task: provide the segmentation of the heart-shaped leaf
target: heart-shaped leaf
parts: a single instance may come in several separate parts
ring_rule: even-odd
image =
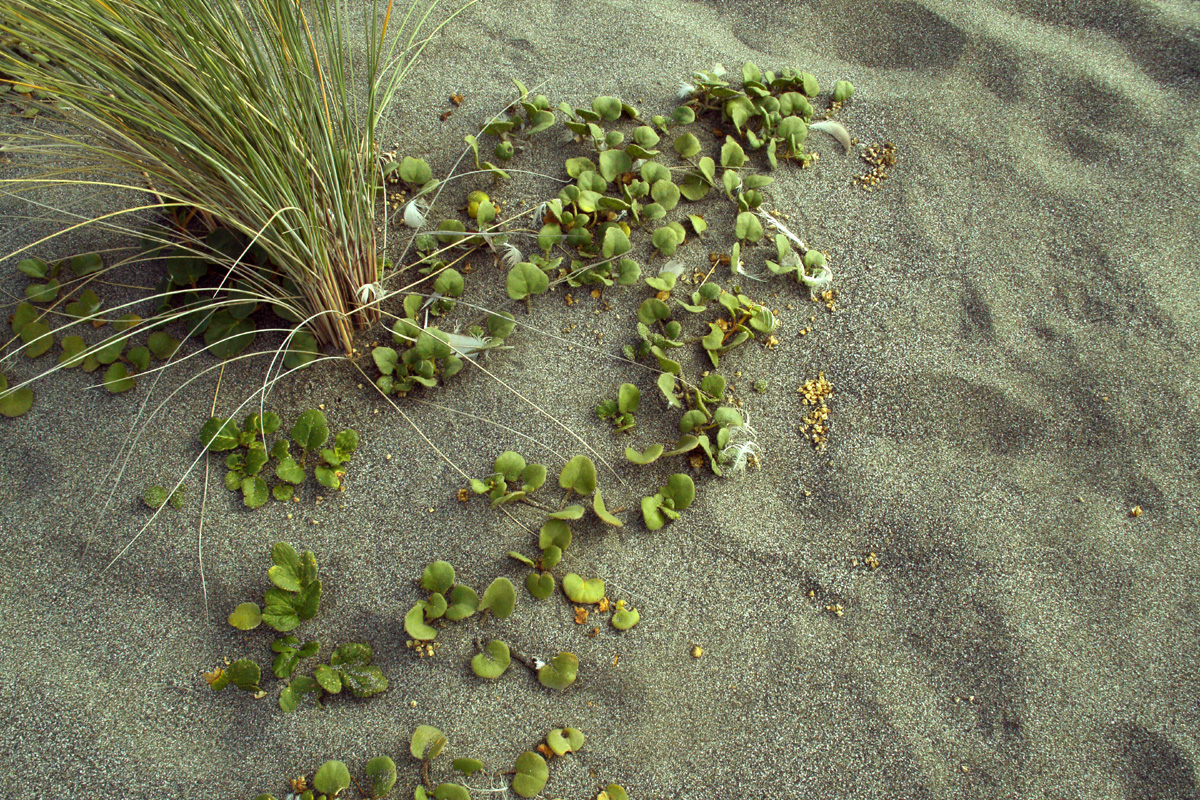
[[[572,540],[572,532],[567,522],[561,519],[549,519],[541,528],[539,532],[539,548],[543,550],[553,545],[564,551],[568,548]],[[580,517],[582,514],[582,507],[580,507]]]
[[[599,603],[604,596],[605,588],[603,580],[598,578],[587,580],[575,573],[569,573],[563,579],[562,584],[564,592],[571,601],[578,604],[590,604]]]
[[[568,727],[564,729],[557,729],[550,732],[547,736],[547,744],[554,753],[559,756],[578,751],[583,745],[585,741],[584,734],[575,728]]]
[[[516,596],[515,588],[509,578],[501,576],[495,579],[488,587],[478,605],[478,611],[491,610],[494,616],[499,619],[505,619],[514,611]]]
[[[501,676],[508,668],[511,662],[510,650],[506,643],[500,640],[492,640],[487,646],[484,653],[480,653],[473,657],[471,664],[474,672],[478,677],[488,679],[495,679]]]
[[[259,606],[255,603],[251,602],[247,602],[239,605],[229,616],[227,621],[230,625],[243,631],[252,630],[260,625],[262,621],[262,613]]]
[[[404,621],[405,630],[413,639],[421,641],[431,641],[437,637],[437,630],[425,623],[425,603],[418,602],[406,615]]]
[[[651,463],[662,455],[664,449],[661,444],[654,444],[641,453],[632,448],[626,448],[625,453],[627,460],[636,464],[643,465]],[[672,389],[674,382],[674,376],[669,373],[662,373],[671,379]]]
[[[524,798],[531,798],[539,794],[544,787],[548,780],[548,767],[544,758],[536,752],[526,751],[519,756],[515,763],[513,782],[513,791]]]
[[[637,624],[640,619],[640,613],[635,609],[626,607],[623,600],[617,603],[611,622],[614,628],[621,630],[627,630]]]
[[[393,760],[386,756],[380,756],[369,760],[365,767],[365,774],[371,785],[371,797],[376,798],[383,797],[390,792],[397,780],[397,769]]]
[[[550,662],[543,665],[538,671],[539,682],[546,687],[562,690],[574,683],[578,670],[578,659],[574,654],[567,652],[560,652]]]
[[[315,773],[313,781],[314,789],[335,798],[339,793],[350,785],[350,775],[347,767],[342,761],[331,760],[324,763]]]
[[[622,527],[624,523],[606,510],[601,491],[598,487],[594,495],[593,506],[593,511],[602,522],[608,525],[616,527]],[[655,445],[659,447],[661,451],[661,445]]]
[[[560,473],[559,482],[561,488],[574,491],[581,495],[586,496],[594,491],[596,484],[596,471],[594,463],[586,456],[578,455],[570,460]]]
[[[410,744],[410,752],[415,759],[422,760],[429,760],[435,758],[442,750],[447,742],[446,738],[440,730],[432,726],[426,725],[420,725],[413,733]]]
[[[32,404],[33,398],[33,391],[28,387],[12,390],[8,390],[7,378],[0,374],[0,413],[6,417],[13,418],[20,416],[28,411]]]
[[[553,593],[555,586],[555,582],[552,574],[548,573],[532,573],[527,576],[525,583],[527,589],[531,595],[538,599],[544,599],[548,597]]]
[[[449,605],[445,613],[446,620],[457,621],[467,618],[476,612],[479,602],[479,595],[471,588],[464,585],[455,585],[452,591]]]
[[[431,592],[444,593],[453,585],[455,578],[454,568],[448,562],[440,560],[429,564],[423,572],[420,584],[422,588]]]
[[[526,262],[521,262],[511,267],[506,280],[506,290],[509,297],[514,300],[519,300],[545,292],[549,286],[549,279],[546,273],[532,263]]]

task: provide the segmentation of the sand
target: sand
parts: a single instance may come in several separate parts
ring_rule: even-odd
[[[690,2],[686,0],[482,0],[440,36],[403,86],[383,139],[447,174],[469,135],[513,98],[511,78],[577,106],[613,94],[651,113],[669,113],[680,80],[715,63],[812,71],[824,88],[848,78],[858,90],[837,116],[862,144],[894,142],[898,164],[872,193],[854,181],[869,167],[825,135],[811,134],[814,168],[776,170],[767,203],[831,260],[838,300],[832,314],[790,281],[743,285],[782,312],[777,347],[746,346],[721,362],[758,435],[763,467],[723,480],[674,459],[639,468],[624,462],[622,448],[672,440],[675,424],[645,368],[617,361],[646,286],[538,297],[507,349],[422,397],[438,405],[402,404],[405,415],[469,476],[485,476],[498,452],[515,448],[552,470],[542,502],[560,501],[552,476],[586,443],[615,470],[599,469],[608,506],[632,509],[676,470],[696,475],[697,501],[681,520],[650,533],[631,509],[619,531],[581,523],[557,573],[596,576],[641,612],[641,624],[621,634],[601,620],[580,626],[563,596],[535,603],[520,585],[528,570],[505,553],[534,553],[541,511],[518,506],[511,517],[455,495],[467,483],[345,362],[327,362],[276,385],[267,403],[287,421],[321,403],[333,426],[361,434],[343,494],[302,488],[302,503],[249,510],[222,487],[219,459],[188,473],[186,507],[164,513],[105,571],[150,518],[138,498],[145,485],[178,480],[200,455],[196,433],[212,408],[229,415],[262,384],[265,361],[213,368],[151,413],[193,370],[115,397],[74,372],[45,378],[28,415],[1,422],[0,481],[0,782],[9,798],[285,797],[289,781],[336,757],[360,777],[367,759],[386,753],[400,766],[396,796],[409,797],[421,776],[407,742],[417,724],[437,725],[450,739],[432,777],[451,780],[450,758],[474,755],[499,774],[555,727],[574,725],[588,736],[581,752],[553,761],[544,797],[591,798],[613,781],[635,798],[1196,798],[1200,741],[1197,526],[1200,503],[1200,259],[1196,199],[1200,194],[1200,12],[1189,2]],[[391,689],[368,702],[339,697],[283,715],[273,678],[265,698],[209,690],[200,674],[232,658],[270,659],[271,631],[237,632],[224,619],[239,602],[262,600],[271,544],[281,539],[316,552],[326,590],[319,615],[300,631],[325,643],[369,641]],[[445,559],[478,591],[499,575],[518,583],[518,611],[509,619],[448,625],[433,659],[407,650],[402,617],[423,594],[416,580],[433,559]],[[478,680],[468,668],[475,636],[498,636],[529,655],[578,654],[581,677],[563,693],[543,689],[520,664],[495,683]],[[446,210],[479,187],[513,210],[555,194],[552,180],[519,174],[505,185],[480,176],[455,182]],[[816,450],[797,428],[807,411],[796,388],[823,373],[833,385],[826,447]],[[642,386],[642,408],[631,436],[615,437],[592,409],[626,380]],[[518,168],[560,174],[562,159],[587,152],[555,127],[513,162]],[[713,203],[708,235],[678,253],[693,268],[732,245],[729,211]],[[463,299],[494,303],[504,274],[481,259]],[[130,246],[121,236],[79,233],[44,253]],[[9,216],[5,252],[42,236],[46,225]],[[0,287],[17,298],[27,281],[9,266]],[[40,363],[17,357],[3,372],[28,377]],[[65,192],[38,199],[62,207],[83,201]],[[475,788],[508,786],[506,779],[473,777]],[[455,413],[483,415],[537,440]],[[687,368],[700,370],[702,353],[687,347]],[[6,201],[7,215],[43,212]]]

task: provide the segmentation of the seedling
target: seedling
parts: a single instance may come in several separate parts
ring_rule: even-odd
[[[625,383],[620,386],[617,399],[602,401],[596,408],[597,416],[601,419],[607,419],[613,424],[617,432],[626,432],[632,429],[636,424],[634,416],[638,409],[640,401],[640,392],[634,384]]]
[[[695,496],[695,488],[692,479],[685,474],[677,473],[669,478],[666,486],[653,496],[642,498],[641,507],[647,529],[656,530],[660,528],[669,520],[677,520],[685,509],[690,506]]]

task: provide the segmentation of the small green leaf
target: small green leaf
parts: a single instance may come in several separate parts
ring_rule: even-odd
[[[539,548],[544,550],[551,545],[556,546],[562,550],[567,550],[572,540],[571,528],[564,519],[551,518],[539,529]]]
[[[94,273],[103,269],[103,262],[100,253],[89,253],[75,256],[70,259],[70,267],[73,273],[78,277],[82,277]]]
[[[463,757],[465,758],[458,758],[453,760],[452,767],[468,776],[484,768],[484,764],[477,759]]]
[[[619,601],[616,606],[611,622],[614,628],[624,631],[629,629],[638,623],[640,619],[640,614],[636,609],[630,608],[626,608],[623,601]]]
[[[606,180],[611,182],[632,169],[632,160],[628,153],[620,149],[610,149],[599,153],[598,161],[599,174]]]
[[[446,619],[450,621],[458,621],[473,615],[477,610],[479,602],[479,596],[472,588],[464,585],[455,585],[452,591],[445,614]]]
[[[564,593],[572,602],[579,604],[592,604],[599,603],[604,596],[605,588],[603,580],[598,578],[585,580],[575,573],[570,573],[563,578],[562,585]]]
[[[655,444],[648,447],[644,452],[640,453],[631,447],[627,447],[625,451],[626,459],[635,464],[643,465],[651,463],[661,456],[664,449],[661,444]],[[673,378],[669,373],[663,373]]]
[[[688,133],[684,133],[677,137],[673,143],[673,147],[679,156],[683,158],[689,158],[700,152],[701,148],[700,142],[694,134]]]
[[[261,678],[261,668],[255,663],[247,659],[239,659],[231,664],[226,671],[230,682],[238,688],[244,691],[258,691]]]
[[[622,527],[623,523],[616,517],[607,511],[603,499],[601,490],[598,487],[594,495],[593,506],[594,512],[601,521],[608,525],[616,527]]]
[[[44,284],[31,284],[25,287],[25,293],[28,300],[37,303],[52,303],[57,297],[60,289],[60,285],[57,279],[53,279]]]
[[[143,503],[148,507],[152,509],[158,509],[166,503],[168,498],[168,494],[164,487],[157,485],[152,485],[145,489],[141,498]]]
[[[414,758],[424,761],[433,759],[441,752],[447,742],[446,738],[440,730],[432,726],[426,725],[420,725],[413,733],[410,744],[410,752]]]
[[[313,785],[316,790],[335,798],[339,793],[350,785],[350,775],[347,767],[342,761],[331,760],[324,763],[316,772],[313,779]]]
[[[553,658],[551,662],[543,665],[538,671],[539,682],[546,687],[562,690],[574,683],[578,670],[578,659],[574,654],[567,652],[560,652]]]
[[[319,409],[311,409],[301,414],[291,431],[291,437],[303,450],[313,450],[322,447],[328,439],[329,431],[325,416]]]
[[[521,300],[527,297],[545,292],[549,286],[549,278],[546,273],[532,263],[526,262],[520,262],[510,269],[506,281],[506,290],[509,297],[514,300]]]
[[[673,500],[675,511],[682,511],[689,507],[695,496],[695,488],[693,480],[686,474],[678,473],[668,477],[668,482],[662,493],[664,497]]]
[[[515,588],[509,578],[501,576],[495,579],[486,589],[478,606],[479,611],[491,610],[495,617],[502,619],[507,618],[514,610],[516,598]]]
[[[559,484],[561,488],[574,491],[581,495],[585,496],[594,491],[596,484],[596,470],[593,462],[585,456],[577,455],[571,459],[563,469],[559,477]]]
[[[432,563],[424,569],[420,583],[421,587],[428,591],[443,594],[454,584],[455,576],[454,568],[448,562],[440,560]]]
[[[414,639],[421,641],[433,641],[437,635],[437,630],[425,623],[425,603],[418,602],[405,616],[404,625],[406,632]]]
[[[737,238],[746,240],[752,242],[756,242],[762,239],[764,234],[761,224],[756,214],[749,211],[743,211],[737,215],[735,226],[735,233]]]
[[[280,541],[274,544],[272,548],[272,559],[273,565],[268,570],[268,578],[276,586],[286,591],[297,592],[303,588],[301,573],[302,568],[299,554],[289,543]]]
[[[559,756],[578,751],[583,745],[585,741],[584,735],[577,729],[568,727],[564,729],[557,729],[550,732],[547,736],[547,744],[554,753]]]
[[[555,586],[555,582],[552,574],[547,572],[543,573],[531,573],[526,577],[525,584],[527,589],[532,596],[538,599],[546,599],[554,592]]]
[[[397,769],[393,760],[386,756],[380,756],[369,760],[365,767],[365,774],[371,785],[371,797],[376,798],[385,796],[392,790],[397,779]]]
[[[107,390],[112,393],[122,393],[131,390],[136,385],[136,379],[129,375],[128,369],[124,363],[117,362],[112,364],[105,373],[104,378],[104,385]]]
[[[251,630],[258,627],[262,621],[262,614],[259,605],[250,601],[239,605],[229,616],[227,621],[232,626],[244,631]]]
[[[471,664],[474,672],[478,677],[486,679],[495,679],[499,677],[507,670],[511,663],[510,650],[507,644],[500,640],[493,640],[487,645],[485,653],[480,653],[473,657]]]
[[[42,280],[57,272],[57,268],[53,270],[50,265],[41,259],[32,258],[19,261],[16,265],[17,269],[29,277],[38,280]]]
[[[526,751],[517,758],[514,769],[515,773],[512,781],[513,791],[524,798],[532,798],[540,793],[548,781],[548,767],[544,758],[536,752]]]
[[[404,182],[418,186],[423,186],[432,179],[432,171],[428,163],[423,159],[414,158],[406,155],[399,164],[399,176]]]
[[[515,483],[520,480],[521,475],[526,466],[526,461],[520,454],[513,451],[507,451],[498,456],[494,464],[494,472],[502,474],[507,481]]]
[[[295,369],[304,367],[320,356],[320,350],[314,335],[306,330],[298,330],[291,336],[284,359],[284,366],[289,369]]]
[[[582,518],[585,510],[582,505],[574,504],[564,508],[559,511],[550,513],[548,518],[559,520],[576,520]]]
[[[304,468],[299,465],[295,460],[289,456],[279,460],[275,470],[276,477],[290,484],[298,485],[303,482],[305,475]]]

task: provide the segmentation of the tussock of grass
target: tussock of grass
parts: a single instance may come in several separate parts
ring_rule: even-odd
[[[39,59],[11,50],[0,51],[0,70],[19,91],[41,90],[57,99],[58,114],[71,127],[66,135],[35,131],[8,149],[69,161],[73,169],[153,193],[164,211],[191,224],[192,248],[204,249],[195,229],[227,228],[256,243],[269,256],[270,267],[253,267],[226,256],[230,276],[306,320],[319,342],[351,351],[353,332],[378,320],[378,303],[363,287],[380,283],[380,248],[375,228],[380,177],[375,129],[402,79],[433,34],[475,0],[469,0],[435,26],[427,25],[441,1],[414,0],[402,9],[389,2],[365,3],[361,22],[368,44],[364,58],[348,59],[351,16],[346,0],[310,3],[285,0],[0,0],[0,28]],[[68,183],[79,180],[57,171],[41,182]]]

